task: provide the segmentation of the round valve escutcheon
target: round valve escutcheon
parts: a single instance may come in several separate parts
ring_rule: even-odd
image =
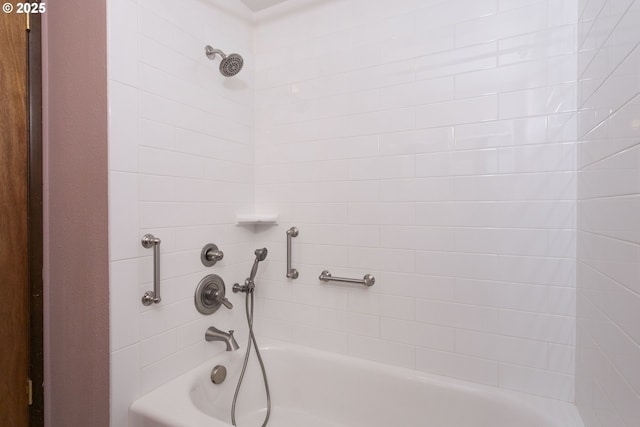
[[[223,280],[219,275],[211,274],[206,276],[199,282],[194,295],[194,300],[196,308],[200,313],[207,315],[211,314],[218,310],[221,305],[223,305],[228,309],[234,308],[230,301],[226,298],[226,288]]]

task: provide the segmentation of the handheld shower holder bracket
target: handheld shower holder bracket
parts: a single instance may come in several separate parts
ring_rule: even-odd
[[[239,285],[239,283],[235,283],[232,288],[233,293],[244,293],[249,294],[254,292],[255,288],[255,284],[254,282],[249,280],[250,279],[246,279],[244,285]]]

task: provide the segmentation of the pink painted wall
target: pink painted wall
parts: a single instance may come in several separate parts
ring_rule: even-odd
[[[48,0],[43,28],[45,211],[45,405],[47,427],[109,427],[109,332],[107,178],[107,68],[106,0]]]

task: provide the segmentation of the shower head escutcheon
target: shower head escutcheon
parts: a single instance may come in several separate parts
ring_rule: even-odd
[[[219,68],[221,74],[226,77],[230,77],[234,76],[240,72],[243,67],[244,62],[242,56],[236,53],[232,53],[227,56],[222,50],[216,49],[209,45],[205,46],[205,53],[208,58],[212,60],[216,59],[216,55],[220,55],[222,59]]]

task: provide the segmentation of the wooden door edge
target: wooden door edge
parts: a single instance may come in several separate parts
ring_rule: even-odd
[[[43,315],[44,304],[43,297],[43,176],[42,93],[42,35],[40,14],[31,14],[27,38],[28,48],[28,103],[29,125],[29,170],[28,215],[29,287],[30,320],[29,331],[30,335],[29,370],[32,389],[32,397],[29,411],[30,427],[44,427],[44,356]]]

